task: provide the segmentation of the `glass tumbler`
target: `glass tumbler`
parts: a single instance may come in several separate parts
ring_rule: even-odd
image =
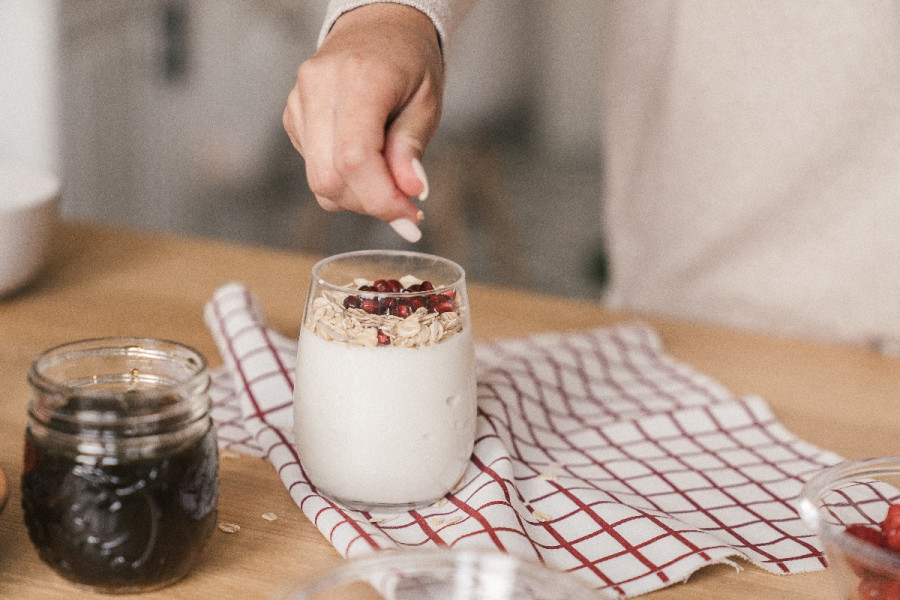
[[[294,397],[296,443],[303,471],[318,492],[350,508],[375,512],[396,512],[426,506],[440,499],[459,482],[468,464],[474,443],[476,406],[473,339],[464,271],[459,265],[438,256],[404,251],[359,251],[332,256],[314,265],[299,338]]]
[[[31,386],[21,484],[23,512],[29,535],[44,562],[78,586],[106,593],[140,592],[163,587],[187,575],[214,529],[217,512],[218,462],[215,431],[210,417],[209,376],[206,360],[197,351],[176,342],[144,338],[104,338],[73,342],[47,350],[34,359],[27,377]]]

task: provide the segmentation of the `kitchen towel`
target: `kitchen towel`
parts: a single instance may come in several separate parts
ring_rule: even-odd
[[[463,480],[452,493],[429,508],[390,515],[349,510],[316,493],[306,479],[293,444],[292,388],[297,343],[269,327],[253,293],[237,282],[219,288],[206,306],[205,318],[225,363],[213,373],[214,414],[222,448],[267,457],[300,508],[343,556],[352,557],[379,550],[431,546],[503,549],[575,574],[609,597],[631,597],[686,580],[696,569],[718,562],[740,567],[741,558],[769,571],[784,574],[823,569],[826,564],[820,544],[799,518],[793,503],[805,479],[841,458],[801,440],[778,422],[762,398],[738,398],[716,381],[667,355],[656,332],[642,323],[476,343],[478,419],[475,449]]]

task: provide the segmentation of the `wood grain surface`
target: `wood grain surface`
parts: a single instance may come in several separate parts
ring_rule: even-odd
[[[97,598],[54,575],[39,559],[28,538],[21,514],[19,484],[28,387],[24,377],[33,356],[43,349],[69,340],[110,335],[154,336],[178,340],[201,350],[215,367],[222,362],[202,319],[204,304],[219,285],[240,280],[258,295],[269,322],[288,336],[296,336],[314,257],[206,240],[167,236],[102,226],[68,223],[59,226],[51,262],[34,284],[0,302],[0,463],[9,477],[9,501],[0,516],[0,598],[33,599]],[[790,430],[805,439],[852,459],[898,453],[900,360],[853,348],[813,344],[697,324],[610,312],[601,305],[472,283],[470,293],[476,337],[483,339],[555,330],[570,330],[639,319],[656,327],[669,354],[722,382],[735,393],[761,395]],[[339,563],[341,559],[289,497],[273,469],[264,460],[226,455],[221,464],[220,521],[239,524],[239,533],[216,531],[201,561],[188,578],[168,588],[138,596],[149,599],[273,599],[291,587]],[[707,568],[681,583],[644,597],[652,599],[837,599],[828,572],[783,576],[771,575],[747,563],[741,571],[727,565]],[[277,520],[263,519],[263,513],[275,513]]]

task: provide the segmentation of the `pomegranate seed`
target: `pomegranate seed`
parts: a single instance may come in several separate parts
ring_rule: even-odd
[[[425,301],[419,297],[415,297],[408,300],[411,308],[413,312],[421,308],[426,306]]]
[[[452,289],[445,290],[445,291],[441,293],[446,297],[451,299],[455,299],[456,297],[456,291]]]
[[[895,551],[900,552],[900,504],[892,504],[889,508],[881,528],[884,539],[884,545]]]
[[[409,303],[405,302],[401,302],[391,309],[391,314],[399,317],[404,318],[408,317],[412,312],[411,308]]]
[[[377,341],[378,345],[390,345],[391,339],[387,334],[379,330],[377,336]]]
[[[430,291],[434,289],[434,288],[433,284],[429,281],[423,281],[420,285],[420,291]]]
[[[403,290],[404,291],[409,293],[413,293],[421,291],[421,284],[413,284]]]
[[[387,280],[381,279],[375,281],[373,285],[375,289],[379,292],[383,293],[390,292],[391,290]]]
[[[370,314],[379,314],[381,311],[381,304],[377,298],[365,298],[361,300],[360,307],[366,312]]]
[[[401,292],[403,288],[399,281],[395,279],[386,280],[389,287],[390,292],[397,293]]]
[[[345,298],[343,304],[344,308],[359,308],[361,304],[361,300],[358,296],[350,295]]]
[[[379,291],[374,286],[370,285],[365,285],[358,287],[359,291],[375,292]]]
[[[866,577],[861,580],[857,589],[858,593],[858,597],[862,600],[900,600],[900,580],[892,579],[885,579],[878,576]]]
[[[456,307],[452,300],[446,299],[431,306],[431,310],[438,313],[442,313],[454,311]]]

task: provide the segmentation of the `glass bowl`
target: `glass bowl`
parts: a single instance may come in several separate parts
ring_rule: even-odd
[[[900,503],[900,457],[886,457],[868,460],[844,462],[823,470],[807,482],[801,492],[798,507],[802,519],[818,536],[822,543],[829,568],[837,584],[841,597],[850,600],[900,600],[900,553],[861,539],[847,532],[849,526],[863,526],[872,532],[879,531],[891,505]]]
[[[572,575],[498,551],[473,551],[442,549],[408,551],[382,551],[360,558],[352,559],[308,584],[286,594],[279,600],[366,600],[370,599],[407,600],[597,600],[600,596]]]

